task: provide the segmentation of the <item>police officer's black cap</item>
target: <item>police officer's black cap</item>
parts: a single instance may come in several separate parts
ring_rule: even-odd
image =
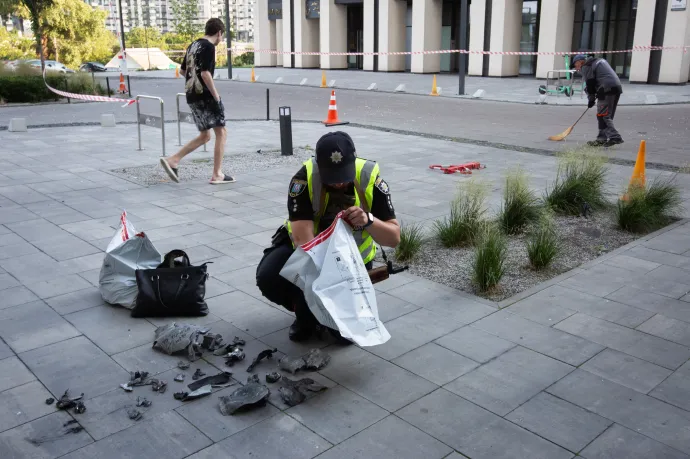
[[[351,137],[347,133],[340,131],[327,133],[319,139],[316,145],[316,160],[318,167],[321,180],[323,184],[349,183],[355,181],[356,171],[356,153],[354,143]]]

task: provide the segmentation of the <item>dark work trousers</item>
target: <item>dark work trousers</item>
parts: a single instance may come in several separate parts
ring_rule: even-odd
[[[302,290],[281,276],[280,272],[294,250],[289,242],[277,246],[273,246],[264,250],[264,255],[257,268],[256,277],[257,285],[263,296],[269,300],[295,313],[297,320],[308,325],[316,325],[317,321],[308,307]],[[373,264],[369,263],[365,266],[370,269]]]
[[[621,140],[622,138],[618,131],[614,127],[613,121],[617,107],[620,98],[620,94],[610,94],[597,101],[597,117],[599,132],[597,139],[602,141],[613,140]]]

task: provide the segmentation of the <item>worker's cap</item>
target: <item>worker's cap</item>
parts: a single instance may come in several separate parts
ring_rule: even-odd
[[[356,169],[355,163],[356,159],[356,153],[354,143],[351,137],[347,133],[340,131],[327,133],[319,139],[316,145],[316,160],[320,176],[322,183],[327,184],[347,183],[355,181]]]
[[[572,69],[576,68],[575,67],[576,62],[580,61],[584,61],[587,59],[587,55],[583,54],[576,54],[572,59],[572,61],[570,67]]]

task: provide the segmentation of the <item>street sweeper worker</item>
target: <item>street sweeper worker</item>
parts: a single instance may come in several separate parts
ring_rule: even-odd
[[[621,83],[617,74],[606,60],[583,54],[576,54],[573,59],[571,67],[580,71],[586,86],[589,107],[597,106],[597,117],[599,132],[596,140],[587,142],[588,146],[607,147],[623,143],[623,139],[614,126],[613,120],[622,90]]]
[[[344,211],[344,218],[350,225],[364,263],[370,269],[376,253],[376,243],[389,247],[396,247],[400,240],[400,227],[396,218],[388,184],[379,176],[379,165],[375,162],[357,157],[353,140],[347,133],[339,131],[326,134],[320,138],[316,145],[314,157],[306,161],[301,169],[294,175],[289,184],[287,204],[289,217],[273,236],[272,246],[266,249],[256,272],[257,286],[265,298],[295,313],[296,319],[289,330],[289,338],[294,341],[308,340],[316,330],[318,322],[309,309],[301,289],[279,275],[295,248],[312,240],[316,235],[329,227],[339,212]],[[329,330],[338,338],[340,334],[335,330]]]

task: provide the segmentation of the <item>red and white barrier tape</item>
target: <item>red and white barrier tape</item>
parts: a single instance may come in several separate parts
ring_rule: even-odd
[[[255,49],[233,48],[232,52],[247,52],[271,54],[298,55],[319,55],[342,56],[369,56],[402,55],[439,54],[454,53],[476,55],[495,55],[528,56],[538,55],[557,56],[583,54],[616,54],[645,51],[681,50],[686,54],[690,46],[650,46],[634,46],[632,49],[622,50],[575,52],[570,51],[552,52],[493,51],[473,50],[462,50],[458,49],[450,50],[408,51],[402,52],[322,52],[300,51],[282,51],[270,49]]]
[[[45,70],[43,75],[44,79],[44,82],[47,88],[54,93],[67,98],[91,101],[100,102],[120,102],[118,103],[126,102],[122,107],[126,107],[136,102],[136,99],[127,99],[115,98],[103,96],[80,94],[72,93],[59,90],[54,88],[49,85],[45,79]]]

